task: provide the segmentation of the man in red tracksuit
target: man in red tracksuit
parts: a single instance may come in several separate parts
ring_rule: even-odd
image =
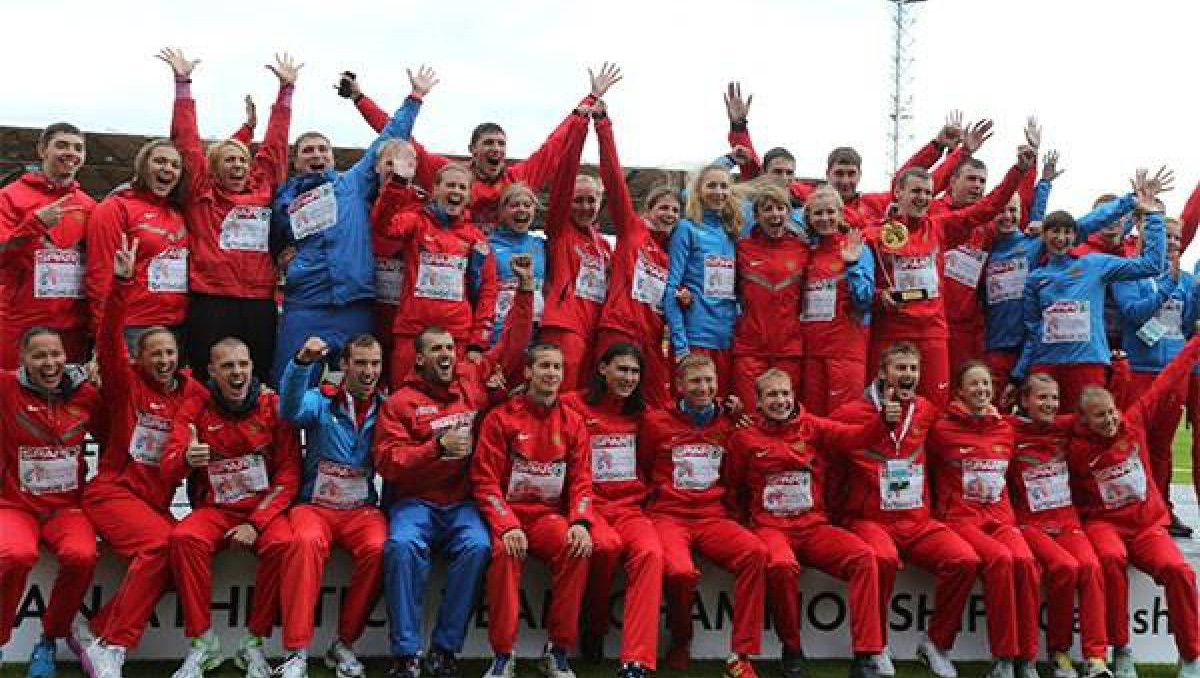
[[[61,336],[50,328],[31,328],[20,342],[22,370],[0,372],[0,473],[0,648],[9,641],[28,575],[39,558],[38,542],[44,542],[59,561],[59,571],[42,618],[43,634],[31,652],[29,676],[48,678],[54,675],[57,639],[67,637],[92,578],[97,556],[96,533],[79,505],[86,469],[83,440],[89,432],[104,440],[104,431],[100,416],[100,396],[78,368],[68,367]]]
[[[683,358],[676,367],[675,387],[682,396],[677,406],[647,413],[639,441],[639,457],[653,494],[646,507],[660,538],[664,554],[664,594],[667,600],[667,625],[672,638],[665,664],[674,669],[687,669],[693,632],[691,610],[700,575],[691,553],[693,548],[736,576],[731,653],[724,673],[734,678],[756,678],[757,674],[748,656],[761,651],[764,579],[767,546],[734,519],[736,501],[732,462],[727,460],[728,440],[734,430],[734,420],[715,400],[718,390],[716,367],[710,357],[695,352]]]
[[[872,444],[847,456],[838,472],[845,475],[830,481],[830,506],[841,512],[841,523],[875,550],[879,566],[880,590],[879,612],[884,633],[897,569],[902,555],[910,562],[932,572],[936,579],[935,610],[926,636],[917,647],[917,654],[939,678],[955,678],[956,670],[948,655],[961,624],[962,614],[981,562],[970,546],[951,529],[931,517],[924,441],[939,411],[931,402],[915,393],[921,376],[921,355],[914,345],[900,341],[883,352],[878,379],[870,385],[864,398],[837,409],[830,418],[849,424],[865,423],[890,410],[897,412],[894,426]],[[879,668],[880,675],[891,676],[896,673],[889,654],[885,651]]]
[[[584,419],[589,439],[596,510],[592,517],[591,531],[594,545],[584,606],[582,655],[598,663],[603,656],[603,643],[611,618],[610,596],[615,573],[624,557],[628,579],[624,599],[620,678],[643,678],[656,668],[659,613],[662,593],[663,551],[653,524],[640,507],[649,491],[637,463],[637,442],[645,407],[642,382],[644,360],[639,349],[631,343],[619,342],[610,345],[597,359],[597,374],[588,390],[569,394],[563,400],[566,407],[576,410]]]
[[[1037,156],[1031,148],[1024,146],[1019,149],[1017,164],[1011,168],[1000,185],[985,198],[964,209],[936,215],[928,214],[932,196],[932,180],[926,171],[919,169],[908,170],[898,177],[895,192],[897,211],[894,217],[866,233],[876,251],[876,299],[867,369],[869,375],[878,371],[882,349],[897,341],[907,341],[917,346],[922,356],[921,394],[940,407],[948,403],[949,369],[946,340],[948,333],[943,297],[944,283],[944,253],[968,238],[972,229],[989,221],[1008,203],[1024,173],[1031,171]]]
[[[884,646],[880,615],[872,608],[879,603],[879,582],[875,551],[853,533],[830,524],[824,503],[826,474],[829,456],[867,445],[885,433],[882,417],[864,426],[847,426],[808,413],[797,403],[789,374],[773,367],[756,379],[760,415],[755,425],[738,431],[728,441],[739,479],[744,479],[743,491],[756,534],[768,548],[767,585],[773,623],[783,645],[783,673],[786,678],[801,678],[806,675],[800,635],[800,596],[798,580],[803,562],[848,582],[851,598],[853,663],[849,674],[854,678],[874,676]]]
[[[84,136],[76,127],[67,123],[57,123],[46,127],[37,144],[37,152],[42,161],[39,169],[27,172],[16,181],[0,189],[0,369],[16,370],[20,363],[19,343],[25,331],[34,326],[52,327],[60,331],[69,362],[80,363],[86,359],[88,314],[83,285],[85,226],[95,201],[82,190],[75,178],[86,157]]]
[[[170,562],[184,616],[185,635],[192,640],[191,649],[173,678],[198,678],[221,662],[219,643],[211,628],[212,559],[216,552],[231,545],[254,550],[259,559],[255,582],[255,600],[248,624],[249,634],[234,658],[250,678],[270,675],[271,669],[263,652],[263,638],[269,636],[278,613],[282,565],[292,534],[285,512],[299,489],[301,470],[298,436],[291,425],[279,415],[278,395],[263,388],[253,376],[248,346],[236,338],[225,338],[211,348],[209,388],[186,402],[175,415],[161,461],[161,473],[172,484],[189,477],[194,509],[174,530],[169,541]]]
[[[1169,622],[1182,664],[1179,675],[1188,678],[1200,677],[1200,621],[1197,610],[1197,589],[1195,573],[1165,529],[1170,516],[1151,474],[1147,441],[1147,422],[1155,421],[1177,383],[1185,380],[1200,354],[1200,336],[1194,337],[1155,379],[1151,388],[1123,413],[1117,409],[1112,394],[1100,387],[1086,387],[1081,397],[1080,415],[1068,443],[1067,459],[1071,475],[1071,490],[1104,573],[1109,642],[1114,648],[1113,673],[1120,678],[1136,675],[1129,640],[1128,594],[1128,565],[1132,565],[1146,572],[1165,589]]]
[[[119,675],[128,649],[136,648],[159,599],[170,583],[168,541],[176,522],[170,508],[177,484],[162,475],[160,464],[172,417],[187,400],[202,395],[204,386],[178,367],[179,353],[174,334],[162,326],[142,332],[133,351],[128,350],[124,335],[138,241],[122,241],[113,266],[116,279],[110,290],[96,339],[96,356],[105,393],[114,396],[106,403],[108,436],[105,452],[99,456],[98,475],[89,482],[83,496],[83,509],[101,537],[119,556],[128,560],[120,586],[90,623],[98,642],[89,644],[80,660],[89,675],[102,676]]]
[[[548,678],[574,677],[566,657],[578,638],[580,604],[587,581],[588,557],[593,549],[589,529],[594,511],[588,435],[581,415],[564,405],[557,396],[563,373],[563,355],[556,346],[541,344],[529,349],[526,371],[528,391],[491,411],[483,421],[470,471],[474,497],[491,529],[493,558],[487,574],[489,637],[495,656],[487,675],[509,678],[515,674],[513,651],[518,630],[520,577],[526,555],[534,555],[550,564],[552,597],[546,623],[548,638],[539,667]]]

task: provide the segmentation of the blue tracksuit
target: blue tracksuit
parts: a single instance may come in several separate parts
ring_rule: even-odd
[[[706,210],[701,224],[697,224],[687,219],[681,220],[672,231],[668,245],[670,268],[663,298],[664,314],[670,330],[670,340],[675,356],[687,355],[692,345],[710,349],[727,349],[731,348],[737,309],[735,282],[736,243],[724,230],[723,223],[716,212]],[[685,310],[681,308],[675,296],[680,286],[689,289],[692,296],[691,305]]]
[[[1145,221],[1145,248],[1138,258],[1126,258],[1094,253],[1078,256],[1069,254],[1051,255],[1045,264],[1029,272],[1025,287],[1023,319],[1027,339],[1012,377],[1023,380],[1032,364],[1072,364],[1076,363],[1109,364],[1110,350],[1104,331],[1103,317],[1105,294],[1108,283],[1156,276],[1163,270],[1165,247],[1164,223],[1161,214],[1149,214]]]
[[[545,238],[527,232],[522,234],[507,228],[503,225],[499,225],[490,233],[489,240],[496,258],[497,275],[502,295],[509,286],[515,289],[516,278],[511,269],[511,255],[516,254],[530,254],[533,260],[533,276],[538,296],[542,294],[546,270]],[[498,342],[503,329],[499,310],[500,302],[498,298],[496,320],[489,345],[493,346]],[[540,319],[535,312],[535,321]]]
[[[1182,350],[1187,337],[1191,336],[1196,318],[1196,298],[1195,281],[1191,274],[1181,271],[1177,282],[1167,271],[1157,277],[1117,283],[1110,285],[1110,291],[1118,305],[1122,320],[1122,348],[1126,351],[1132,371],[1159,373]],[[1161,338],[1157,338],[1157,332],[1152,333],[1151,327],[1163,331]],[[1146,326],[1153,318],[1154,322]]]

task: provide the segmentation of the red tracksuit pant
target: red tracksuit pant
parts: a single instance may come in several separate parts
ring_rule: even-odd
[[[1072,645],[1076,591],[1078,591],[1081,646],[1085,659],[1105,659],[1107,650],[1107,638],[1105,626],[1103,574],[1099,562],[1089,540],[1082,530],[1073,529],[1052,535],[1035,526],[1022,526],[1021,530],[1026,542],[1042,568],[1046,591],[1047,617],[1046,644],[1050,653],[1069,651]]]
[[[990,648],[993,656],[999,658],[1012,658],[1034,661],[1037,655],[1039,637],[1040,576],[1037,562],[1017,527],[1010,525],[997,525],[985,527],[975,523],[957,522],[948,525],[973,548],[981,560],[980,575],[983,585]]]
[[[565,535],[570,527],[565,516],[558,514],[546,514],[522,525],[528,544],[528,554],[545,561],[551,569],[550,589],[552,593],[546,624],[548,639],[553,645],[569,650],[575,647],[578,637],[580,606],[587,583],[589,558],[570,557]],[[506,553],[503,541],[500,537],[493,537],[492,558],[487,574],[486,594],[489,620],[489,639],[495,654],[512,654],[517,637],[519,612],[519,592],[523,561]]]
[[[560,389],[564,393],[586,387],[590,381],[591,367],[590,359],[592,352],[591,342],[594,336],[590,330],[586,333],[579,333],[555,327],[551,328],[543,327],[539,333],[538,343],[550,343],[559,347],[563,354],[563,380]]]
[[[802,358],[771,358],[746,355],[735,355],[732,360],[732,383],[731,390],[734,395],[738,396],[747,412],[755,412],[757,408],[757,391],[755,382],[759,376],[769,368],[777,368],[788,374],[791,380],[794,392],[798,393],[802,383],[804,362]]]
[[[921,355],[920,368],[920,379],[917,386],[918,393],[940,407],[945,407],[949,401],[949,384],[950,380],[948,348],[946,339],[894,339],[884,336],[879,336],[873,332],[869,346],[867,372],[868,378],[873,378],[879,371],[881,354],[890,345],[899,341],[906,341],[916,346]]]
[[[752,655],[760,652],[764,613],[764,578],[767,555],[766,546],[751,532],[733,520],[723,518],[683,519],[656,514],[652,520],[661,542],[664,555],[664,591],[667,601],[667,623],[673,647],[687,646],[693,637],[692,609],[700,574],[692,556],[691,547],[735,576],[733,623],[731,651],[738,654]]]
[[[596,333],[596,349],[591,361],[592,366],[598,365],[600,357],[614,343],[623,342],[638,346],[642,352],[644,368],[641,377],[642,393],[647,404],[653,407],[664,408],[668,407],[672,401],[671,393],[672,367],[669,360],[663,353],[662,337],[648,333],[639,339],[620,331],[609,329],[602,329]],[[586,388],[588,379],[584,378],[582,386]]]
[[[169,556],[184,616],[185,635],[190,638],[201,636],[211,628],[210,602],[212,597],[213,559],[216,553],[230,545],[225,536],[229,530],[246,522],[246,516],[213,507],[203,507],[194,510],[176,526],[169,539]],[[269,523],[255,541],[254,550],[258,560],[256,571],[254,598],[247,626],[251,635],[269,637],[280,608],[279,602],[282,566],[291,540],[291,528],[286,516],[281,515]]]
[[[107,643],[126,648],[133,648],[138,645],[156,605],[171,582],[168,544],[175,522],[169,514],[156,509],[126,488],[112,483],[91,483],[84,492],[83,502],[84,510],[98,533],[116,554],[127,561],[125,572],[115,593],[91,621],[93,632]]]
[[[785,648],[794,652],[802,649],[800,630],[801,618],[798,581],[802,566],[812,566],[847,582],[850,596],[852,648],[856,654],[875,654],[881,652],[884,646],[880,615],[873,609],[879,602],[879,573],[874,550],[854,534],[844,529],[826,524],[820,524],[788,531],[767,527],[756,528],[755,533],[768,548],[767,589],[771,612],[777,634]]]
[[[635,662],[652,671],[656,669],[659,620],[662,591],[664,559],[663,550],[653,523],[638,509],[594,515],[590,531],[594,545],[584,603],[584,625],[587,633],[602,636],[606,634],[610,621],[610,596],[616,569],[624,559],[627,577],[624,599],[622,641],[620,659],[622,663]]]
[[[1200,375],[1193,374],[1190,378],[1187,404],[1189,421],[1191,430],[1191,450],[1193,485],[1197,497],[1200,498]]]
[[[996,350],[983,353],[983,360],[991,373],[993,384],[993,403],[998,405],[1001,397],[1009,384],[1009,375],[1019,359],[1019,351]],[[1018,388],[1021,384],[1015,384]]]
[[[1065,413],[1072,413],[1078,411],[1080,400],[1080,396],[1085,387],[1092,385],[1104,387],[1108,384],[1107,369],[1105,365],[1096,363],[1079,363],[1075,364],[1039,364],[1032,367],[1029,373],[1041,373],[1048,374],[1059,383],[1061,411]]]
[[[1181,380],[1176,388],[1164,394],[1165,401],[1160,401],[1160,418],[1146,422],[1146,433],[1152,476],[1168,507],[1174,509],[1170,497],[1170,486],[1173,469],[1172,445],[1175,433],[1182,418],[1184,406],[1188,396],[1188,380]],[[1137,396],[1148,391],[1158,373],[1142,372],[1132,372],[1131,377],[1131,398],[1135,400]]]
[[[935,574],[935,608],[928,630],[928,636],[937,647],[945,651],[952,647],[961,625],[962,614],[981,564],[980,560],[972,548],[956,533],[941,523],[931,520],[919,525],[907,524],[904,529],[868,520],[854,520],[847,527],[875,551],[879,572],[879,603],[880,627],[886,642],[887,618],[901,555],[909,562]]]
[[[28,575],[38,560],[38,543],[43,540],[59,561],[59,569],[42,620],[43,634],[51,639],[67,637],[72,622],[92,581],[97,558],[96,533],[81,509],[60,510],[44,519],[20,509],[0,508],[0,647],[9,641],[17,611],[24,594]]]
[[[291,650],[307,648],[314,635],[314,610],[318,602],[323,575],[332,547],[336,544],[349,552],[353,562],[349,588],[339,607],[338,639],[350,647],[360,638],[379,594],[382,577],[382,556],[387,535],[387,523],[382,513],[374,506],[341,510],[299,503],[290,509],[288,517],[292,530],[292,538],[282,572],[282,584],[286,593],[282,598],[284,649]]]
[[[799,394],[806,409],[817,416],[827,416],[841,406],[862,397],[867,381],[866,363],[862,356],[843,358],[804,358],[801,380],[793,383],[793,390]]]
[[[1200,656],[1200,620],[1197,609],[1197,588],[1195,574],[1172,539],[1161,526],[1131,529],[1104,521],[1090,521],[1084,528],[1103,569],[1106,600],[1108,641],[1115,647],[1126,647],[1129,643],[1128,587],[1127,568],[1130,564],[1149,574],[1156,583],[1164,587],[1167,600],[1168,620],[1181,658],[1187,662]]]

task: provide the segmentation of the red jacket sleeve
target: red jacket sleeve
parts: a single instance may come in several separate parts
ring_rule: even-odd
[[[601,179],[608,197],[608,206],[618,240],[625,240],[634,236],[637,232],[646,230],[645,223],[638,215],[628,188],[617,151],[611,120],[606,116],[595,123],[599,147],[600,163],[599,167]]]
[[[525,352],[532,339],[533,313],[533,292],[518,290],[514,297],[514,302],[505,320],[505,326],[497,343],[485,353],[481,368],[482,382],[499,365],[508,383],[513,385],[523,382],[523,370],[525,363]]]
[[[548,206],[545,222],[545,234],[548,239],[555,237],[565,228],[569,228],[571,205],[573,199],[575,182],[579,171],[581,155],[588,131],[586,118],[574,114],[574,119],[569,127],[568,140],[549,191]]]
[[[544,190],[557,170],[563,162],[570,162],[572,134],[576,126],[580,125],[584,126],[583,133],[586,137],[586,119],[576,113],[573,109],[536,151],[523,161],[514,164],[511,168],[512,175],[527,184],[535,191]],[[591,105],[597,100],[589,94],[578,105]]]
[[[420,205],[409,205],[396,212],[381,234],[385,237],[405,243],[413,238],[425,217],[423,213],[424,207]]]
[[[373,229],[373,234],[379,237],[387,237],[386,233],[389,224],[402,209],[410,205],[423,202],[423,195],[412,182],[404,184],[389,180],[385,182],[372,208],[370,216]]]
[[[363,95],[354,102],[355,106],[369,126],[377,133],[381,133],[386,126],[390,119],[390,115],[376,104],[370,97]]]
[[[96,332],[108,293],[112,285],[114,255],[120,241],[120,235],[125,232],[126,224],[125,207],[123,201],[117,198],[110,198],[101,202],[92,213],[87,224],[87,239],[88,251],[86,260],[85,283],[86,293],[92,313],[89,327],[92,334]]]
[[[570,524],[582,523],[589,526],[593,523],[594,499],[592,495],[593,479],[591,465],[589,437],[582,416],[559,405],[559,411],[571,428],[566,439],[576,441],[568,451],[568,476],[569,484],[567,489],[568,507],[567,517]]]
[[[271,460],[271,488],[250,515],[250,521],[261,534],[270,522],[285,512],[297,495],[301,483],[302,468],[299,441],[296,429],[289,423],[278,416],[278,395],[270,394],[274,436]]]
[[[177,485],[190,475],[193,470],[186,462],[186,453],[192,438],[192,426],[196,423],[200,410],[204,407],[205,395],[202,391],[185,400],[173,417],[169,437],[163,448],[160,464],[160,471],[165,482]]]
[[[887,428],[881,415],[863,424],[848,424],[822,417],[812,416],[810,420],[817,434],[816,442],[819,449],[826,452],[834,452],[842,454],[867,447],[886,433]]]
[[[111,394],[128,394],[134,377],[133,370],[137,369],[130,363],[128,349],[124,335],[127,313],[127,302],[130,291],[135,283],[128,281],[117,280],[111,287],[96,335],[96,355],[105,392]]]
[[[754,147],[748,128],[744,127],[737,129],[731,127],[727,137],[731,150],[739,146],[745,147],[749,152],[749,160],[738,164],[742,181],[748,181],[760,175],[762,170],[761,160]]]
[[[1162,409],[1172,407],[1172,399],[1167,397],[1167,394],[1178,387],[1180,381],[1188,376],[1200,355],[1200,333],[1190,339],[1185,346],[1155,378],[1149,389],[1138,398],[1127,415],[1132,425],[1146,427],[1149,423],[1162,420]]]
[[[36,210],[31,209],[22,214],[7,195],[0,192],[0,264],[6,267],[18,256],[34,250],[42,239],[47,235],[48,228],[36,215]]]
[[[375,469],[385,481],[410,481],[415,477],[420,477],[427,486],[443,486],[445,482],[458,473],[460,465],[442,462],[440,455],[440,448],[434,436],[424,439],[413,434],[408,417],[409,405],[393,395],[385,403],[377,420],[372,452]]]
[[[932,171],[933,183],[933,195],[938,196],[949,189],[953,175],[959,164],[968,156],[960,144],[940,161]]]
[[[935,141],[931,141],[923,146],[898,169],[896,174],[893,178],[893,190],[896,179],[906,171],[911,168],[918,167],[927,169],[933,166],[942,156],[942,149]]]
[[[947,212],[938,218],[938,226],[941,230],[942,241],[945,250],[953,249],[968,240],[974,228],[990,221],[1003,209],[1017,189],[1024,173],[1015,164],[1006,174],[1004,180],[985,196],[973,204],[960,209]],[[1026,172],[1033,173],[1032,167]]]
[[[1023,174],[1017,188],[1017,193],[1020,197],[1021,209],[1021,215],[1018,223],[1023,227],[1029,223],[1036,192],[1037,176],[1037,172],[1032,170]]]
[[[484,419],[476,445],[469,476],[478,509],[488,522],[494,537],[500,537],[509,531],[521,528],[520,522],[507,502],[505,489],[502,484],[509,474],[511,466],[503,419],[504,407],[490,412]]]
[[[293,85],[280,86],[276,102],[272,107],[265,136],[254,159],[254,169],[261,172],[264,179],[268,182],[273,193],[286,179],[288,174],[288,144],[292,111],[290,101]]]
[[[243,123],[229,138],[240,142],[249,147],[253,141],[254,128],[245,123]]]
[[[473,310],[473,320],[471,330],[472,339],[469,343],[480,349],[489,346],[496,313],[495,309],[498,292],[498,285],[497,262],[494,249],[490,245],[486,237],[482,235],[480,243],[487,248],[480,271],[479,287]]]
[[[1182,229],[1182,242],[1181,251],[1186,251],[1196,234],[1198,225],[1200,225],[1200,182],[1198,182],[1192,193],[1189,197],[1184,207],[1180,218]]]
[[[185,176],[187,181],[186,192],[189,201],[193,201],[211,191],[212,181],[204,148],[199,135],[196,111],[196,103],[193,98],[177,96],[174,100],[171,128],[171,138],[181,154],[186,171]]]

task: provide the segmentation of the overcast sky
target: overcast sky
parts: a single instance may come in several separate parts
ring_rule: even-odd
[[[800,174],[820,177],[829,148],[852,144],[864,155],[864,190],[884,187],[888,153],[891,33],[891,4],[883,0],[743,0],[739,2],[616,0],[599,2],[460,0],[448,2],[275,0],[143,3],[108,0],[102,2],[4,3],[8,65],[0,76],[0,122],[31,127],[66,118],[90,130],[166,134],[171,93],[169,69],[151,56],[163,45],[176,45],[203,61],[193,76],[203,134],[226,135],[240,123],[243,94],[255,94],[264,123],[276,82],[263,66],[275,51],[287,49],[305,63],[296,94],[293,133],[313,128],[329,132],[337,145],[366,145],[373,136],[352,107],[330,89],[341,69],[356,71],[366,91],[390,110],[409,90],[404,68],[429,62],[443,79],[423,109],[415,134],[434,150],[463,154],[473,124],[490,119],[506,126],[512,156],[527,155],[587,90],[586,66],[618,61],[627,77],[607,96],[623,160],[628,165],[694,168],[726,150],[722,89],[731,78],[755,95],[750,126],[759,150],[782,144],[797,154]],[[913,149],[934,135],[948,109],[996,119],[998,132],[980,153],[996,179],[1013,160],[1025,116],[1034,112],[1045,127],[1044,149],[1060,149],[1067,172],[1056,184],[1050,205],[1081,212],[1099,192],[1124,190],[1135,167],[1166,163],[1177,171],[1177,190],[1166,196],[1169,211],[1177,214],[1200,175],[1200,163],[1192,160],[1196,134],[1195,45],[1200,6],[1188,0],[1090,0],[930,0],[918,6],[912,47]],[[596,157],[591,140],[584,159]]]

